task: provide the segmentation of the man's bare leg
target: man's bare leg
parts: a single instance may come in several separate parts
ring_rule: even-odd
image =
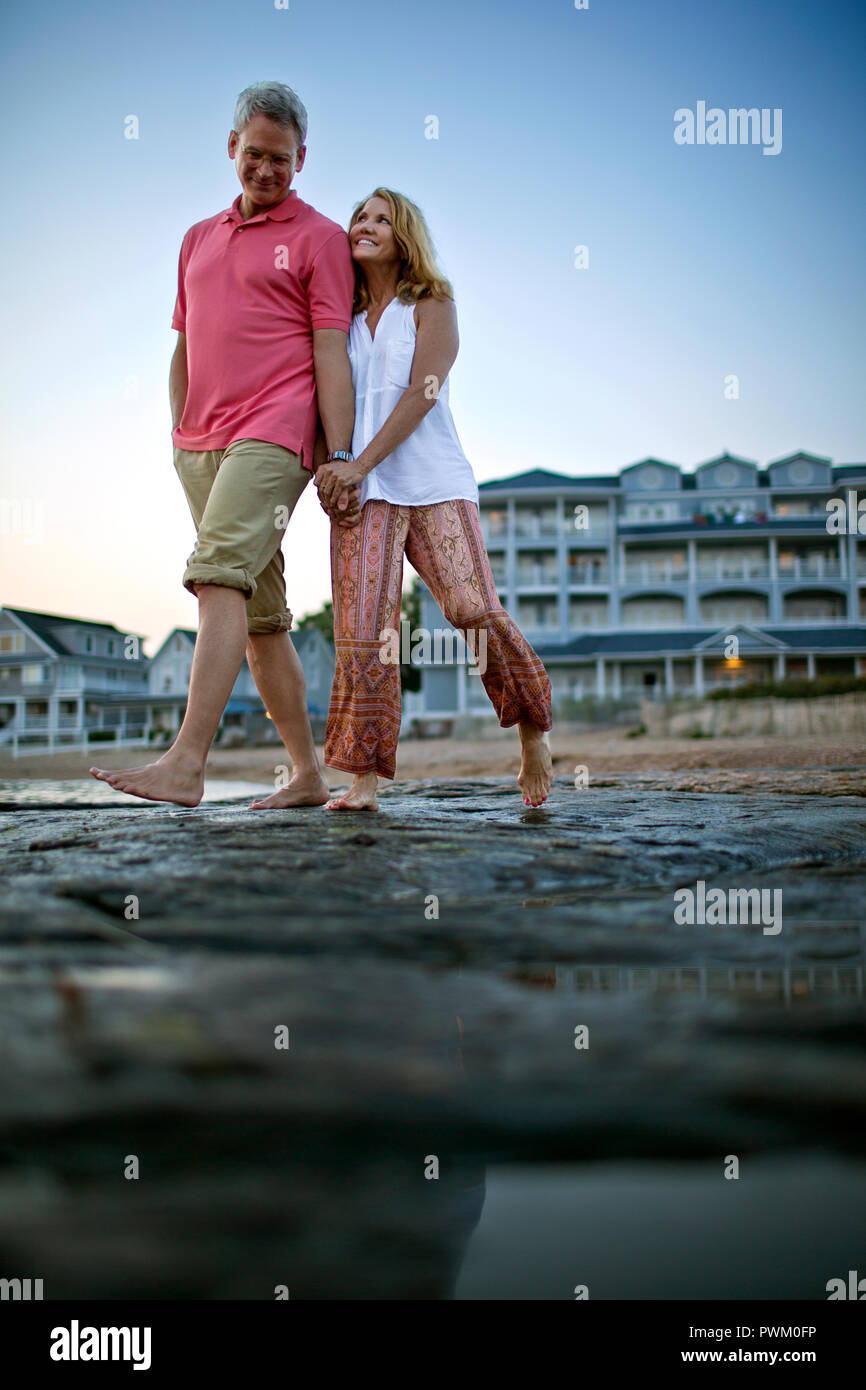
[[[328,785],[322,773],[315,750],[306,702],[306,688],[302,666],[288,633],[280,632],[249,635],[247,659],[258,690],[287,750],[292,766],[292,777],[289,785],[270,796],[253,801],[251,809],[282,809],[295,806],[322,805],[328,798]]]
[[[176,740],[163,756],[153,763],[114,772],[92,767],[90,773],[118,790],[150,800],[174,802],[186,806],[197,806],[203,794],[205,765],[212,742],[242,664],[247,637],[246,604],[241,590],[216,585],[199,585],[196,590],[199,603],[199,629],[196,640],[185,716]]]
[[[367,810],[378,810],[377,795],[376,797],[378,778],[375,772],[354,775],[353,782],[348,791],[333,798],[327,802],[326,809]]]
[[[553,776],[553,768],[548,734],[529,723],[519,723],[519,731],[522,747],[521,768],[517,779],[523,793],[525,805],[535,807],[542,805],[550,793]]]

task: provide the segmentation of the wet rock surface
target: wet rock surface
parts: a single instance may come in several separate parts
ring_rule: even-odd
[[[866,803],[827,777],[821,792],[711,793],[629,784],[578,791],[560,780],[546,809],[529,812],[506,782],[409,783],[384,794],[379,815],[248,811],[246,802],[186,810],[141,804],[12,809],[0,815],[0,1054],[0,1265],[45,1277],[48,1297],[271,1297],[278,1282],[307,1297],[444,1297],[472,1222],[485,1164],[504,1161],[689,1158],[820,1148],[852,1157],[864,1152],[863,895],[866,878]],[[702,880],[710,888],[782,891],[782,926],[677,924],[674,891]],[[423,1180],[428,1155],[442,1164],[439,1182]],[[138,1181],[123,1177],[129,1155],[142,1165]]]

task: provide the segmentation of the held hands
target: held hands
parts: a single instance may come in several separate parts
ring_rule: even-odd
[[[338,494],[335,505],[327,505],[320,491],[319,499],[323,509],[335,524],[345,528],[351,528],[358,524],[361,515],[360,498],[360,487],[356,485],[351,487],[342,489]]]
[[[315,481],[322,503],[326,510],[333,511],[341,494],[346,490],[359,486],[366,474],[365,468],[359,464],[359,459],[349,461],[337,461],[323,464],[316,470]]]

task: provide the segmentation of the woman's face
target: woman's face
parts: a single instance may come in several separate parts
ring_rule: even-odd
[[[394,236],[389,205],[385,200],[379,197],[372,197],[364,204],[350,230],[349,236],[352,258],[363,268],[374,266],[384,268],[399,262],[400,256]]]

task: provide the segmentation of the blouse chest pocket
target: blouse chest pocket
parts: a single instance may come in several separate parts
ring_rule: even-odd
[[[403,340],[392,340],[387,344],[385,358],[385,372],[388,383],[405,388],[410,384],[411,369],[414,356],[414,345]]]

